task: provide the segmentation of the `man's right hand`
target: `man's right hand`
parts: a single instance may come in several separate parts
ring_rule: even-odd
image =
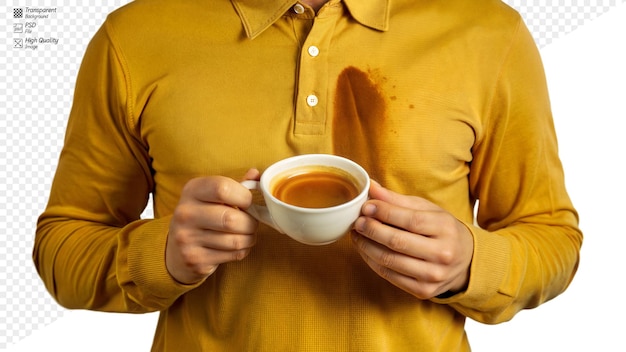
[[[240,209],[246,209],[251,205],[252,195],[250,191],[235,180],[220,175],[191,179],[184,187],[178,204],[174,212],[170,225],[166,249],[166,266],[173,278],[182,284],[193,284],[203,280],[214,272],[220,264],[240,260],[246,257],[256,242],[257,220]],[[259,170],[252,169],[247,172],[245,180],[259,179]]]

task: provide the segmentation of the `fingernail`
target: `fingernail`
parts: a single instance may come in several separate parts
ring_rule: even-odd
[[[361,232],[364,230],[365,224],[365,219],[363,218],[358,218],[355,223],[354,226],[354,227],[357,232]]]
[[[372,215],[376,212],[377,208],[374,204],[368,203],[363,207],[362,213],[367,216],[371,216]]]

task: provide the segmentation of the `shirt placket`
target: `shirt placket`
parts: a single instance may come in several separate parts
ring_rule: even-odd
[[[295,128],[294,133],[298,135],[322,135],[326,132],[327,114],[329,105],[328,90],[328,78],[329,48],[333,35],[337,18],[340,14],[341,7],[334,7],[319,13],[301,49],[297,79],[297,90],[295,112]],[[298,11],[297,4],[293,10]]]

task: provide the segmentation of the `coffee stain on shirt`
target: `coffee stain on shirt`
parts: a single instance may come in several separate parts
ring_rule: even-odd
[[[385,123],[387,119],[387,101],[381,89],[382,80],[375,81],[371,75],[355,67],[350,66],[344,69],[338,77],[334,106],[333,133],[333,146],[335,154],[348,158],[362,165],[371,177],[380,181],[387,165],[383,165],[385,150],[385,141],[389,135],[385,129]]]

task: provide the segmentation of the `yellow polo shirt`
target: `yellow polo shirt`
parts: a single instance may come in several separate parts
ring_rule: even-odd
[[[499,1],[332,0],[316,14],[293,1],[231,0],[194,1],[137,0],[112,13],[89,45],[77,81],[65,142],[47,208],[39,220],[33,258],[47,289],[65,307],[134,313],[161,311],[153,351],[469,351],[464,328],[465,316],[487,323],[505,322],[521,309],[534,307],[564,291],[575,273],[582,239],[575,211],[566,193],[542,66],[535,44],[517,13]],[[447,209],[472,229],[475,247],[468,290],[445,298],[421,301],[380,278],[364,264],[347,237],[329,246],[308,247],[261,225],[258,242],[245,260],[220,266],[216,273],[197,285],[180,285],[167,273],[164,257],[168,226],[183,185],[194,176],[225,175],[239,180],[249,167],[264,168],[281,158],[304,153],[331,153],[346,156],[362,164],[376,181],[397,192],[424,197]],[[155,219],[138,219],[152,193]],[[478,199],[477,217],[472,216]]]

